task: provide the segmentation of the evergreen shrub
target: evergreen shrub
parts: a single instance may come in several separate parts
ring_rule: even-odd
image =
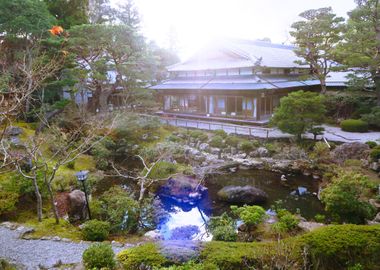
[[[104,243],[97,243],[92,245],[84,251],[82,258],[86,269],[114,269],[116,264],[115,262],[114,255],[111,245]]]
[[[340,125],[342,130],[344,131],[351,132],[358,132],[362,133],[364,132],[368,132],[368,123],[358,119],[346,119],[348,120],[343,120]]]
[[[83,226],[82,232],[84,240],[91,241],[103,241],[107,239],[109,234],[110,229],[110,225],[109,222],[94,220],[96,219],[85,222]]]

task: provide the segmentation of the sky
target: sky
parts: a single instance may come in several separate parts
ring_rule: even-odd
[[[240,38],[253,40],[268,37],[275,43],[291,43],[289,32],[291,24],[299,19],[298,14],[305,10],[331,6],[337,15],[347,17],[347,12],[355,7],[354,0],[134,0],[142,20],[142,32],[149,39],[164,47],[168,47],[174,43],[169,40],[176,40],[175,46],[182,60],[186,59],[198,49],[215,38]],[[123,3],[123,0],[112,0],[113,3]]]

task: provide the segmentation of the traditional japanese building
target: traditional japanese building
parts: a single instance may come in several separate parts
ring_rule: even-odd
[[[319,91],[321,82],[311,76],[309,66],[297,64],[295,60],[300,60],[294,52],[294,46],[276,44],[260,41],[234,40],[225,40],[210,45],[205,48],[186,61],[169,67],[170,79],[158,85],[151,87],[151,89],[157,90],[162,102],[162,110],[159,114],[181,117],[194,118],[205,118],[237,122],[253,122],[258,124],[267,122],[274,110],[279,104],[280,98],[292,91],[303,90]]]

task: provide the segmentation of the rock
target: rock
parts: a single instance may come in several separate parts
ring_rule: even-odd
[[[162,240],[163,238],[159,231],[160,230],[153,230],[146,232],[144,235],[144,236],[149,238],[153,240]]]
[[[5,134],[7,136],[17,136],[22,134],[23,132],[22,128],[14,126],[11,126],[6,129]]]
[[[229,172],[233,173],[237,172],[238,168],[236,167],[231,167],[230,169],[229,167]]]
[[[238,150],[237,152],[237,148],[233,147],[231,147],[230,150],[231,155],[233,155],[237,154]]]
[[[332,154],[334,160],[339,163],[343,163],[345,160],[350,159],[358,159],[358,160],[367,158],[370,150],[370,147],[366,144],[358,142],[355,142],[351,143],[345,143],[335,148]]]
[[[199,146],[199,150],[202,151],[207,151],[209,148],[209,144],[205,143],[201,143]]]
[[[242,153],[234,155],[234,157],[232,158],[237,159],[246,159],[247,158],[247,154],[245,153]]]
[[[168,179],[164,185],[160,188],[159,192],[159,196],[169,198],[178,202],[193,205],[197,202],[203,198],[203,196],[207,190],[207,188],[199,184],[199,180],[192,176],[190,176],[179,174]]]
[[[380,171],[380,166],[379,162],[372,162],[369,167],[370,169],[377,172],[378,171]]]
[[[210,149],[210,153],[214,155],[219,155],[221,153],[221,149],[213,147],[211,148]]]
[[[313,231],[314,230],[323,226],[325,226],[325,224],[321,223],[314,222],[300,221],[298,225],[299,228],[307,232]]]
[[[69,203],[69,210],[68,212],[69,218],[72,222],[81,220],[85,220],[87,217],[87,213],[86,202],[85,193],[79,190],[74,190],[68,195]]]
[[[16,230],[18,227],[18,225],[14,223],[8,222],[3,222],[1,225],[4,227],[9,228],[7,229]]]
[[[375,199],[369,199],[369,203],[373,206],[379,211],[380,211],[380,203],[376,201],[378,200]]]
[[[57,236],[55,236],[50,240],[55,241],[61,241],[61,238]]]
[[[142,140],[147,140],[149,138],[149,134],[143,134],[142,136]]]
[[[201,155],[201,152],[199,150],[192,148],[189,150],[189,155],[193,156],[197,156]]]
[[[378,213],[377,214],[373,220],[373,222],[375,222],[380,223],[380,212]]]
[[[269,157],[270,155],[269,150],[264,147],[261,147],[257,148],[254,152],[253,150],[250,154],[251,157]]]
[[[112,246],[119,247],[123,247],[123,244],[119,242],[115,241],[112,241],[111,244]]]
[[[264,202],[268,199],[268,195],[263,191],[255,187],[247,185],[248,186],[227,186],[218,191],[217,195],[220,200],[232,203],[245,203],[250,204]]]
[[[173,262],[182,263],[198,257],[202,246],[200,241],[178,240],[167,240],[159,242],[160,250],[161,254],[168,259]]]

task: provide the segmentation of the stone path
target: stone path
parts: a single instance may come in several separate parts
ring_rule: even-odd
[[[20,239],[20,237],[24,231],[19,229],[13,230],[0,225],[0,258],[8,259],[8,261],[17,265],[21,265],[28,270],[37,270],[43,268],[48,269],[54,267],[54,265],[60,262],[64,264],[73,264],[81,262],[82,258],[82,254],[87,247],[88,249],[89,243],[84,242],[79,243],[49,240],[30,240]],[[115,253],[119,252],[125,248],[113,246]]]
[[[261,138],[265,138],[268,136],[270,138],[289,138],[293,135],[281,132],[278,128],[267,129],[259,127],[236,125],[218,122],[190,120],[190,119],[178,119],[163,119],[162,121],[167,124],[180,127],[196,128],[206,130],[215,130],[222,129],[228,133],[244,135],[251,135],[255,137]],[[324,137],[329,141],[340,142],[357,142],[378,141],[380,140],[380,132],[355,133],[342,131],[339,127],[335,127],[331,126],[323,125],[325,129]],[[312,139],[314,135],[310,134],[306,134],[305,137]],[[322,138],[318,135],[318,139]]]

